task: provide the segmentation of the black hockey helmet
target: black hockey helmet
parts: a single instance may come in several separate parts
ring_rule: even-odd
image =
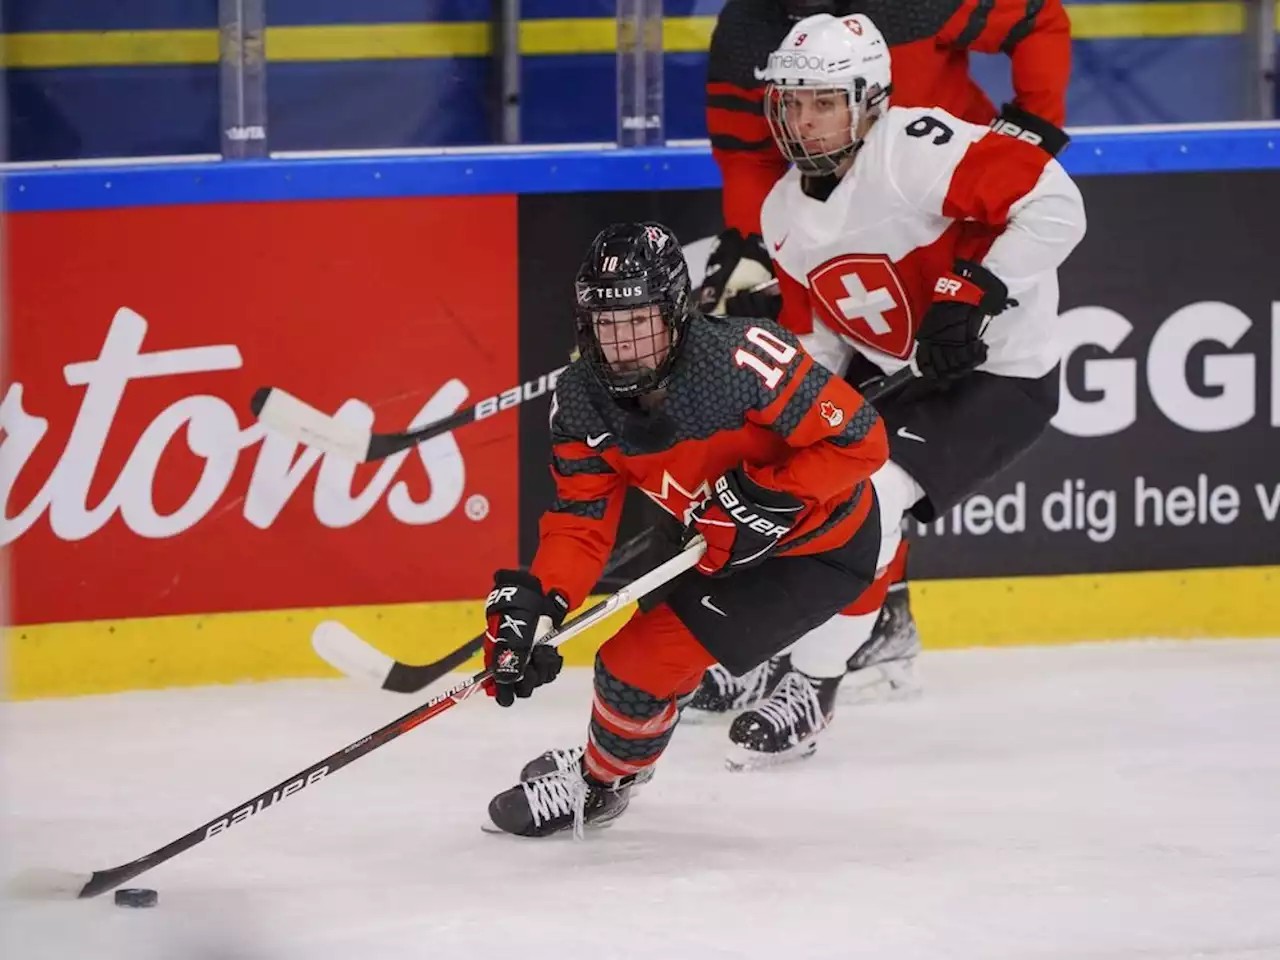
[[[679,350],[692,307],[690,277],[681,247],[670,229],[657,222],[613,224],[596,235],[576,277],[576,329],[578,349],[608,392],[615,397],[630,397],[661,388],[666,384]]]

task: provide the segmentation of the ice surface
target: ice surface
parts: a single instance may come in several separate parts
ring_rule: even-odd
[[[590,675],[578,669],[509,712],[473,699],[280,804],[130,882],[161,891],[157,910],[125,910],[109,900],[3,903],[0,953],[6,960],[448,958],[780,958],[1003,960],[1138,958],[1280,959],[1280,641],[1215,641],[931,653],[922,658],[926,695],[916,702],[842,708],[814,759],[790,767],[742,775],[722,768],[726,724],[681,728],[653,780],[616,824],[578,844],[567,837],[538,842],[485,835],[478,830],[489,797],[512,783],[522,763],[550,745],[570,745],[585,732]],[[81,870],[109,868],[154,849],[411,708],[416,701],[338,680],[154,692],[2,705],[0,717],[4,875],[29,865]]]

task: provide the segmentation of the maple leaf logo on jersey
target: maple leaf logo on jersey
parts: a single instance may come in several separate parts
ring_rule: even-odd
[[[844,422],[845,416],[844,411],[829,400],[823,400],[820,405],[819,410],[820,416],[834,429]]]
[[[705,479],[691,490],[687,490],[664,469],[658,492],[641,485],[640,490],[658,505],[687,526],[691,522],[693,511],[707,501],[711,496],[710,482]]]

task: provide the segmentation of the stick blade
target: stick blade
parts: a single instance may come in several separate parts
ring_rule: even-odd
[[[395,665],[395,661],[368,643],[338,621],[329,620],[319,623],[313,631],[311,639],[313,648],[320,657],[344,675],[380,687],[385,683]]]
[[[345,423],[320,411],[283,390],[275,387],[263,387],[255,392],[250,404],[261,422],[272,429],[327,454],[331,454],[356,462],[364,462],[368,457],[371,435],[369,431]]]
[[[46,868],[28,868],[13,876],[7,885],[9,895],[16,899],[61,900],[79,899],[92,878],[90,874]]]

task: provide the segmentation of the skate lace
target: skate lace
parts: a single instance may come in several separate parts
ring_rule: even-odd
[[[788,729],[794,732],[798,723],[802,720],[807,721],[811,730],[816,728],[822,723],[823,711],[814,686],[805,675],[796,671],[791,671],[780,682],[768,700],[756,707],[756,713],[779,731]]]
[[[576,769],[571,771],[560,771],[524,782],[522,786],[536,826],[563,816],[571,815],[574,820],[574,835],[580,839],[583,835],[583,828],[588,786]]]
[[[579,746],[568,748],[551,748],[548,752],[559,771],[578,770],[579,763],[585,752],[585,747]]]
[[[749,703],[753,703],[765,695],[773,661],[766,661],[740,677],[736,677],[718,663],[707,669],[717,687],[720,696],[732,696],[732,706],[736,708]]]

